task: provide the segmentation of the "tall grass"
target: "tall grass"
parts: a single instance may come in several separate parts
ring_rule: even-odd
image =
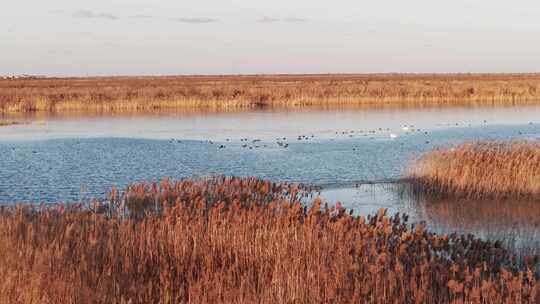
[[[0,211],[0,303],[340,303],[537,303],[540,299],[538,282],[531,270],[516,268],[511,256],[496,244],[481,241],[471,236],[439,235],[430,233],[421,225],[414,227],[407,225],[405,216],[388,217],[383,209],[373,216],[363,217],[352,216],[338,205],[328,209],[316,198],[308,208],[299,201],[307,194],[295,185],[280,185],[256,179],[217,178],[202,180],[163,181],[159,184],[141,184],[132,186],[122,196],[114,189],[109,202],[82,207],[31,208],[27,207],[5,208]]]
[[[114,112],[121,111],[145,111],[188,108],[216,109],[247,108],[270,106],[281,106],[292,107],[310,105],[364,104],[443,105],[509,104],[538,102],[540,98],[540,75],[535,74],[437,75],[391,74],[383,75],[347,75],[251,76],[177,77],[130,77],[108,78],[39,79],[0,80],[0,113],[43,111],[47,112],[90,111]]]
[[[453,196],[470,199],[495,198],[517,198],[524,197],[540,199],[540,141],[481,141],[461,144],[454,147],[442,147],[427,153],[414,164],[411,175],[412,184],[416,191]]]

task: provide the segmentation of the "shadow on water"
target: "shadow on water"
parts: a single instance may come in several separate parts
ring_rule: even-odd
[[[507,248],[521,256],[536,255],[540,254],[540,205],[538,201],[502,201],[492,200],[470,201],[455,201],[436,198],[423,197],[416,200],[410,200],[414,204],[415,216],[425,221],[433,230],[443,233],[471,233],[488,240],[499,241]]]
[[[483,239],[499,243],[520,258],[540,255],[540,200],[470,200],[452,199],[415,193],[411,189],[410,185],[403,183],[383,183],[379,184],[363,184],[356,187],[322,189],[319,195],[329,203],[338,201],[346,208],[353,209],[355,214],[360,215],[372,214],[381,208],[387,209],[389,214],[406,213],[409,217],[411,223],[417,223],[424,222],[432,232],[447,234],[473,234]]]

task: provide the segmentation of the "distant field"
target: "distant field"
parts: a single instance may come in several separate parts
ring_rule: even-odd
[[[104,111],[108,112],[125,111],[145,111],[194,108],[217,110],[249,108],[270,106],[293,107],[315,105],[385,105],[393,104],[402,105],[465,105],[498,104],[505,105],[540,102],[540,74],[444,74],[439,75],[423,74],[367,74],[365,75],[287,75],[265,76],[202,76],[146,77],[79,78],[9,79],[0,80],[0,113],[27,112]]]

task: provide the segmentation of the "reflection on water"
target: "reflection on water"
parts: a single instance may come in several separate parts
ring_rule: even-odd
[[[363,185],[359,187],[332,189],[323,190],[320,195],[326,202],[333,202],[340,201],[344,207],[354,209],[357,215],[374,214],[379,208],[386,208],[391,215],[400,212],[409,215],[411,222],[425,222],[430,230],[438,233],[449,234],[453,233],[462,234],[471,233],[485,240],[500,241],[504,247],[509,249],[521,256],[540,254],[540,201],[516,201],[512,200],[504,201],[487,200],[483,201],[445,200],[437,197],[421,196],[415,196],[408,190],[406,185],[386,184],[376,184],[372,185]]]
[[[416,217],[423,220],[437,232],[448,233],[454,232],[459,233],[473,233],[481,238],[501,241],[504,246],[522,254],[540,254],[540,201],[496,201],[492,200],[480,201],[449,201],[433,198],[421,198],[413,200],[414,204],[414,213]]]
[[[6,117],[5,119],[30,121],[27,125],[0,128],[0,140],[36,140],[66,138],[98,138],[103,137],[161,139],[180,138],[184,139],[224,141],[228,138],[251,138],[272,139],[279,136],[286,137],[317,134],[319,138],[334,138],[337,131],[339,136],[344,131],[376,131],[376,135],[381,135],[381,131],[385,131],[384,137],[391,133],[402,136],[402,127],[411,125],[422,130],[442,130],[450,128],[477,127],[483,126],[540,124],[540,106],[524,106],[520,107],[446,107],[411,108],[397,107],[368,109],[346,107],[322,109],[317,108],[299,111],[276,109],[220,113],[204,112],[183,113],[141,114],[77,115],[76,113],[40,116],[41,114],[19,117]]]
[[[387,209],[389,214],[394,214],[398,212],[407,212],[408,205],[403,203],[403,197],[396,189],[396,184],[392,183],[375,183],[371,184],[364,184],[353,187],[349,187],[327,188],[320,191],[319,195],[326,202],[330,204],[337,202],[341,203],[343,207],[354,210],[355,215],[361,215],[374,214],[381,208]]]

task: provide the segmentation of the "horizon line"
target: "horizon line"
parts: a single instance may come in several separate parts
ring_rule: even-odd
[[[540,71],[538,72],[378,72],[356,73],[276,73],[224,74],[217,73],[213,74],[126,74],[94,75],[61,75],[29,74],[25,73],[21,74],[0,75],[0,79],[4,80],[9,79],[80,79],[103,78],[190,78],[188,77],[196,78],[215,77],[219,78],[238,77],[285,77],[289,76],[298,77],[319,77],[323,76],[330,77],[343,77],[394,76],[482,76],[540,76]]]

